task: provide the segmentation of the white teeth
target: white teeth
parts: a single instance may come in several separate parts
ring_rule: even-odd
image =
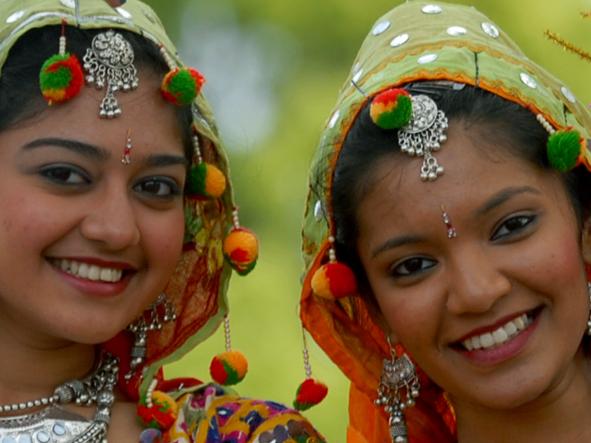
[[[90,265],[86,263],[78,262],[73,260],[57,259],[53,261],[54,265],[63,271],[77,277],[94,281],[117,282],[121,280],[123,272],[121,269],[109,268],[100,267],[96,265]]]
[[[531,324],[531,318],[526,314],[522,314],[522,315],[508,322],[504,325],[493,332],[471,337],[463,341],[462,343],[465,348],[470,351],[480,349],[487,349],[502,344],[517,335]]]

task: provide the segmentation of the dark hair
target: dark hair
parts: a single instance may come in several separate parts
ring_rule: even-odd
[[[421,82],[406,87],[413,94],[420,93],[429,95],[445,113],[451,123],[461,121],[466,128],[474,130],[468,135],[491,141],[517,157],[526,160],[535,167],[554,171],[548,164],[546,153],[548,134],[532,112],[519,105],[476,87],[440,82]],[[369,117],[369,102],[361,111],[346,137],[335,168],[332,190],[332,206],[336,231],[336,248],[339,259],[349,264],[355,272],[362,287],[367,289],[367,280],[356,251],[357,227],[356,209],[359,203],[372,185],[371,170],[378,161],[386,156],[399,155],[400,151],[394,131],[380,129]],[[591,174],[577,167],[574,171],[560,175],[581,227],[583,217],[589,212],[591,200],[589,191],[591,184]],[[489,147],[490,143],[485,145],[482,149]]]
[[[61,33],[61,26],[49,26],[41,28],[33,29],[22,36],[10,50],[0,76],[0,132],[19,122],[33,117],[47,109],[47,104],[41,94],[39,87],[39,73],[42,65],[47,58],[57,53],[59,37]],[[151,69],[158,74],[163,75],[169,70],[156,44],[142,36],[126,30],[116,30],[133,46],[136,67],[143,67]],[[74,54],[81,60],[95,35],[105,30],[103,29],[91,29],[87,30],[66,26],[67,51]],[[191,132],[191,126],[192,117],[189,108],[177,108],[177,114],[178,120],[182,131],[186,157],[190,160],[192,155]]]

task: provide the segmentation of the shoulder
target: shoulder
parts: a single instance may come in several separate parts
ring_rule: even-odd
[[[325,441],[314,429],[312,425],[297,411],[275,402],[240,397],[234,393],[216,385],[206,385],[196,390],[184,394],[178,398],[177,403],[179,407],[177,419],[167,433],[168,441],[175,443],[212,443],[229,441],[243,443],[260,443],[302,441],[310,443],[321,443]]]

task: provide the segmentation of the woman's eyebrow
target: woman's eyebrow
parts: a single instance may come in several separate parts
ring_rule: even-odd
[[[372,258],[374,258],[383,252],[395,248],[405,245],[410,244],[423,242],[424,238],[419,236],[411,235],[403,235],[405,236],[394,237],[387,240],[379,246],[375,248],[372,252]]]
[[[180,165],[184,167],[188,166],[188,161],[185,156],[181,155],[167,154],[151,154],[146,157],[144,161],[147,166],[154,167],[160,167]]]
[[[494,195],[481,206],[476,212],[477,216],[482,216],[516,196],[525,193],[530,193],[538,195],[542,195],[540,191],[532,187],[528,186],[524,186],[520,187],[509,187],[500,191]]]
[[[26,151],[43,147],[56,147],[65,149],[76,153],[95,160],[100,160],[104,161],[110,158],[110,152],[103,148],[94,145],[79,141],[54,137],[48,138],[40,138],[29,142],[22,146],[22,149]]]

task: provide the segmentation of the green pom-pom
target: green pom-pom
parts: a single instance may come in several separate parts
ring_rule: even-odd
[[[191,167],[188,174],[187,181],[187,190],[188,194],[193,195],[203,195],[205,191],[206,185],[207,166],[204,162],[199,164]]]
[[[549,163],[553,168],[561,172],[565,172],[574,168],[579,162],[581,151],[581,138],[579,133],[574,130],[570,130],[566,131],[560,131],[553,134],[549,137],[547,144],[547,155]]]
[[[370,116],[376,125],[383,129],[387,130],[400,128],[405,126],[410,122],[412,115],[412,101],[408,92],[402,89],[394,88],[385,91],[377,95],[372,101],[370,108]]]

